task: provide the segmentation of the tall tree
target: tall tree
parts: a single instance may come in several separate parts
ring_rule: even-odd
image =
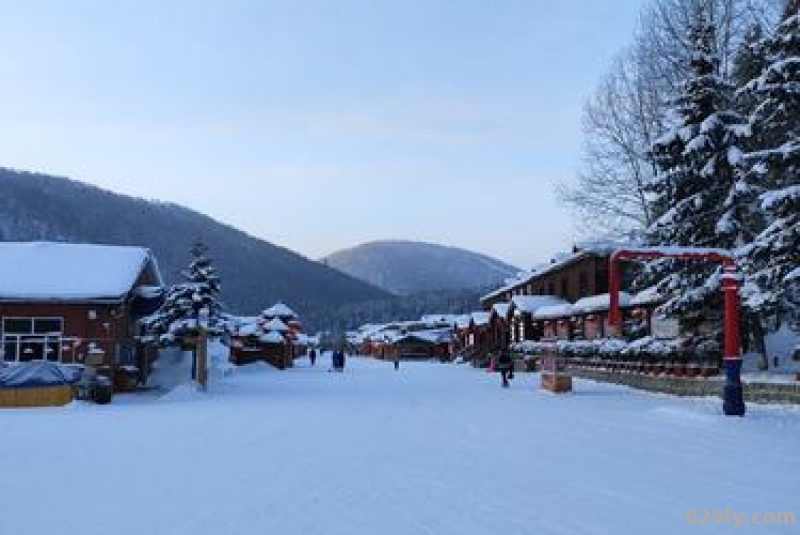
[[[694,50],[688,59],[690,73],[672,107],[673,126],[654,143],[652,151],[658,170],[655,178],[648,187],[653,205],[652,211],[661,215],[648,230],[648,240],[652,245],[668,246],[732,248],[747,242],[748,210],[746,191],[741,191],[741,178],[738,167],[742,160],[741,142],[750,131],[743,117],[731,109],[733,89],[720,75],[714,22],[707,3],[698,0],[688,34]],[[656,263],[652,272],[663,292],[674,295],[664,309],[680,315],[686,324],[705,316],[709,305],[718,298],[719,279],[703,264],[666,261]]]
[[[754,133],[754,150],[747,155],[752,181],[761,189],[760,202],[766,226],[751,245],[741,250],[748,270],[746,293],[747,303],[764,319],[800,319],[800,88],[800,0],[788,0],[777,28],[763,41],[767,62],[763,70],[745,86],[745,91],[755,99],[756,105],[751,117]],[[772,321],[772,328],[780,324]]]
[[[573,214],[578,227],[584,234],[641,235],[662,213],[652,211],[659,206],[648,203],[645,185],[655,174],[655,166],[650,149],[658,136],[668,124],[669,101],[663,96],[678,94],[691,71],[690,61],[694,45],[687,32],[697,0],[651,0],[644,9],[631,46],[616,59],[585,106],[583,116],[584,145],[581,169],[576,178],[556,185],[558,198]],[[725,77],[729,74],[737,48],[747,29],[756,20],[767,18],[771,10],[766,2],[753,3],[749,0],[705,0],[703,4],[715,24],[714,47],[720,72]]]

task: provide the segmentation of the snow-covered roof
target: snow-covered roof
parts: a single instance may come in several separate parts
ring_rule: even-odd
[[[449,342],[451,338],[451,331],[446,329],[438,329],[434,330],[429,330],[410,332],[397,335],[392,342],[395,343],[408,339],[416,339],[435,344],[440,343]]]
[[[448,314],[442,314],[440,315],[432,314],[422,316],[420,321],[427,324],[432,324],[436,323],[439,324],[446,323],[451,324],[456,322],[458,318],[458,315]]]
[[[470,324],[472,319],[472,315],[466,314],[468,315],[462,315],[457,317],[455,324],[459,329],[463,329],[468,328]]]
[[[556,296],[550,295],[527,295],[523,296],[514,296],[512,299],[513,306],[518,310],[524,313],[533,313],[540,308],[544,306],[564,304],[568,304],[564,300]]]
[[[606,293],[580,299],[573,306],[575,313],[589,313],[607,310],[610,308],[610,295]],[[620,306],[626,306],[630,305],[632,299],[631,295],[625,292],[619,292],[619,302]]]
[[[0,299],[11,300],[52,301],[116,300],[121,299],[134,289],[137,281],[144,270],[150,269],[152,278],[150,284],[162,284],[155,260],[148,249],[139,247],[60,243],[50,242],[0,242]]]
[[[258,334],[260,330],[259,325],[254,322],[252,323],[245,323],[239,326],[238,330],[238,334],[245,336],[250,336]]]
[[[482,312],[475,312],[471,313],[472,320],[477,326],[486,325],[489,323],[490,318],[490,314],[487,312],[480,311]]]
[[[141,298],[150,299],[154,299],[163,296],[165,289],[161,286],[143,285],[134,289],[134,295]]]
[[[566,302],[561,304],[549,305],[539,307],[533,315],[533,318],[538,319],[551,319],[572,316],[575,312],[574,306]]]
[[[289,328],[282,320],[277,317],[275,317],[263,326],[265,330],[281,332],[285,332],[289,330]]]
[[[683,254],[690,255],[715,255],[732,258],[734,257],[734,253],[727,249],[696,247],[670,246],[659,246],[657,247],[623,247],[619,250],[641,254],[650,254],[679,255]]]
[[[309,345],[310,341],[310,337],[303,333],[298,333],[295,339],[294,343],[297,345]]]
[[[493,305],[492,310],[499,316],[503,318],[507,317],[508,312],[510,308],[510,303],[497,303]]]
[[[280,333],[273,331],[264,334],[259,337],[260,341],[266,343],[285,343],[285,338]]]
[[[263,312],[263,316],[267,318],[296,318],[297,316],[295,312],[282,302],[280,302],[267,309]]]

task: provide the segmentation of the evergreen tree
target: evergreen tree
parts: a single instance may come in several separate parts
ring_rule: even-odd
[[[187,270],[183,272],[185,282],[174,285],[168,289],[164,303],[159,310],[145,321],[145,325],[149,331],[159,335],[167,335],[171,338],[179,338],[196,332],[196,323],[201,309],[206,308],[209,313],[209,324],[212,328],[218,324],[220,320],[222,307],[219,301],[220,281],[212,262],[206,255],[208,247],[201,243],[197,243],[190,250],[193,258]]]
[[[660,216],[647,232],[651,245],[668,246],[731,248],[748,242],[749,217],[748,200],[752,193],[739,172],[743,152],[739,147],[750,131],[743,117],[732,109],[733,87],[719,75],[719,62],[715,53],[715,29],[703,3],[699,1],[688,33],[694,50],[689,60],[691,74],[684,84],[680,95],[675,99],[672,114],[673,127],[653,144],[652,151],[657,167],[656,177],[648,187],[654,213]],[[719,283],[718,270],[700,263],[668,260],[652,263],[645,276],[649,283],[656,282],[663,293],[675,296],[663,307],[666,312],[679,315],[686,326],[708,315],[709,309],[718,307]]]
[[[736,87],[743,87],[755,78],[759,76],[767,64],[767,59],[765,47],[765,33],[761,22],[757,20],[750,24],[741,42],[733,59],[731,78]],[[745,90],[737,93],[737,101],[744,106],[739,111],[747,114],[751,113],[754,100]]]
[[[756,105],[751,117],[754,134],[754,148],[747,156],[751,178],[761,191],[759,199],[765,222],[763,230],[750,245],[741,251],[748,269],[746,295],[748,305],[759,313],[762,319],[798,319],[800,315],[800,16],[800,0],[789,0],[777,29],[762,42],[768,62],[759,75],[747,84],[745,91],[756,99]]]
[[[208,247],[198,242],[192,247],[191,252],[193,258],[188,269],[184,275],[189,284],[195,288],[192,298],[195,315],[204,307],[208,309],[210,321],[214,321],[219,318],[222,308],[219,298],[220,288],[220,279],[213,264],[211,259],[207,257]]]

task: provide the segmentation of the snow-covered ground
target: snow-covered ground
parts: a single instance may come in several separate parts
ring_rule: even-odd
[[[120,396],[108,407],[78,403],[62,408],[0,411],[0,534],[131,535],[323,534],[327,535],[518,534],[731,533],[733,525],[688,526],[687,509],[726,509],[745,512],[800,511],[800,409],[751,405],[745,419],[722,417],[716,400],[688,400],[636,392],[621,387],[578,381],[574,394],[555,397],[536,388],[537,375],[519,375],[509,390],[500,389],[498,377],[464,366],[404,362],[398,373],[387,363],[350,358],[345,374],[329,373],[327,356],[314,369],[304,363],[284,373],[255,364],[215,382],[206,396],[181,387],[166,396]],[[746,525],[734,531],[744,533],[797,533],[798,526],[774,527]]]

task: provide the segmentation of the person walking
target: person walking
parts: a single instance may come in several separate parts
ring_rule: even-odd
[[[399,371],[400,362],[400,358],[399,355],[395,355],[393,359],[393,363],[395,371]]]
[[[312,348],[309,353],[309,357],[312,368],[315,365],[317,354],[316,349]]]
[[[513,360],[509,350],[504,349],[499,352],[496,364],[496,369],[500,372],[502,380],[502,388],[509,388],[509,379],[513,378]]]

